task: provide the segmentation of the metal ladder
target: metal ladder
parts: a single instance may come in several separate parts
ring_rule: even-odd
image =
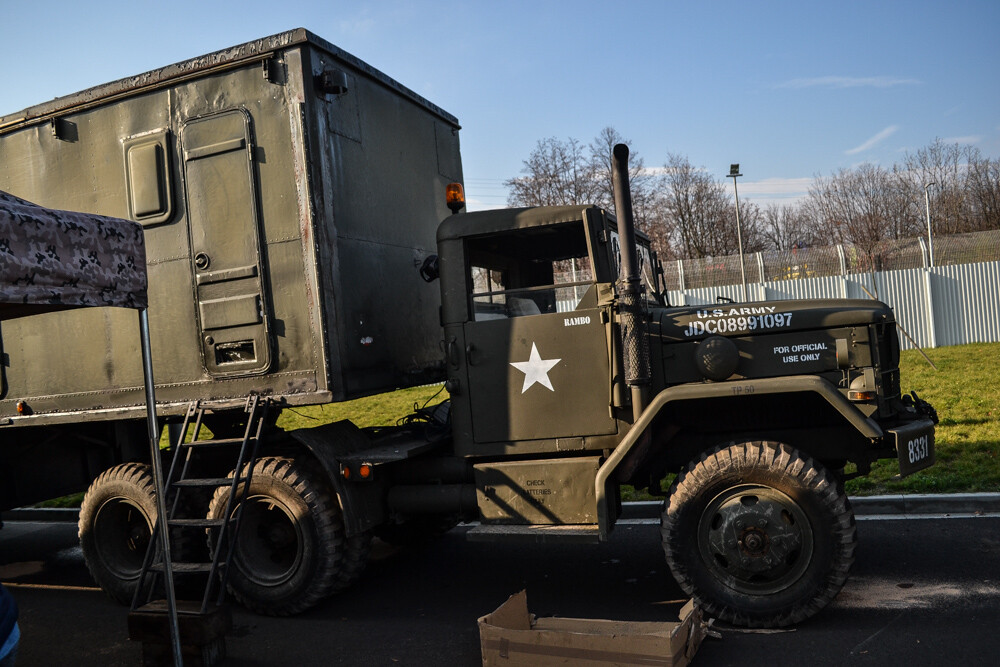
[[[243,438],[199,439],[206,408],[196,401],[189,405],[176,442],[170,469],[160,488],[173,496],[166,522],[166,545],[158,537],[165,523],[159,520],[154,527],[132,603],[132,613],[152,602],[161,576],[168,609],[184,614],[207,614],[211,604],[221,607],[225,598],[225,583],[231,566],[240,524],[241,509],[248,493],[254,464],[257,458],[262,434],[269,412],[270,402],[252,393],[245,403],[246,423]],[[177,518],[184,492],[199,489],[216,489],[229,487],[227,503],[220,518]],[[172,562],[170,543],[171,529],[211,532],[209,560],[204,562]],[[194,457],[200,452],[239,445],[239,452],[232,477],[216,478],[202,478],[190,477]],[[185,609],[178,609],[173,577],[177,574],[208,574],[207,580],[199,606],[187,605]],[[192,440],[185,442],[193,418],[194,422]]]

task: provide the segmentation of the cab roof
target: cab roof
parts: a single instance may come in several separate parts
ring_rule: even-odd
[[[600,215],[602,209],[593,205],[573,205],[571,206],[546,206],[519,208],[496,209],[469,213],[456,214],[444,220],[438,228],[437,237],[438,242],[459,239],[486,234],[585,220],[589,210]],[[605,213],[609,218],[614,219],[612,215]]]

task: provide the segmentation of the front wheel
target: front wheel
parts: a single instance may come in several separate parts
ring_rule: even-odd
[[[710,615],[737,625],[752,627],[780,627],[804,621],[825,607],[843,587],[854,559],[857,540],[855,521],[846,495],[834,476],[821,465],[790,447],[777,443],[757,442],[723,446],[689,465],[674,482],[662,517],[661,534],[667,561],[680,586]]]

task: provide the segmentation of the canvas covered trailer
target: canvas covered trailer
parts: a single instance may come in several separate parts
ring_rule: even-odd
[[[447,182],[462,181],[457,119],[353,56],[300,28],[67,96],[0,118],[0,189],[46,206],[130,219],[141,224],[145,238],[153,357],[161,415],[180,414],[190,400],[241,407],[250,392],[269,396],[286,405],[316,404],[350,398],[443,377],[437,286],[420,280],[419,267],[435,250],[435,228],[448,213],[443,194]],[[128,316],[110,309],[55,312],[4,324],[3,394],[0,399],[0,442],[19,426],[137,419],[143,412],[142,376]]]

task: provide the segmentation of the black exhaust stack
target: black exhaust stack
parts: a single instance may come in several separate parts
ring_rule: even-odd
[[[642,294],[642,287],[639,271],[629,179],[628,166],[629,149],[625,144],[617,144],[613,150],[613,184],[616,214],[620,236],[621,270],[618,283],[620,324],[621,328],[626,384],[630,387],[633,410],[633,420],[637,421],[644,410],[647,402],[647,390],[650,380],[649,344],[645,324],[645,304]]]

